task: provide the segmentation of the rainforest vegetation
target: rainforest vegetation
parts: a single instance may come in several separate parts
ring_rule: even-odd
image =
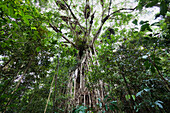
[[[0,113],[170,113],[170,38],[170,0],[0,0],[0,91]]]

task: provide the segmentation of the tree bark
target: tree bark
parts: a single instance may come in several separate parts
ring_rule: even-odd
[[[53,106],[53,112],[57,111],[56,110],[56,103],[55,105],[56,101],[56,97],[57,83],[57,77],[59,73],[59,64],[60,64],[59,60],[59,56],[57,56],[58,62],[56,69],[57,67],[57,73],[55,77],[55,89],[54,93]]]

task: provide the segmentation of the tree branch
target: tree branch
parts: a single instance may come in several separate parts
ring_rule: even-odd
[[[91,46],[93,46],[95,39],[96,41],[98,37],[104,24],[103,22],[100,26],[100,27],[94,37],[92,41]]]
[[[116,11],[112,12],[112,13],[107,15],[106,17],[101,20],[102,22],[97,32],[94,37],[90,46],[93,46],[95,39],[96,41],[98,37],[104,24],[109,18],[110,16],[123,10],[132,10],[132,11],[136,9],[137,7],[137,6],[134,8],[122,8]]]
[[[152,61],[149,55],[148,54],[148,58],[149,60],[156,69],[161,78],[165,83],[168,90],[170,91],[170,89],[168,85],[168,81],[164,78],[162,74],[159,70],[155,63],[155,62]]]
[[[110,14],[111,4],[112,4],[112,0],[110,0],[109,6],[108,15]]]
[[[11,58],[1,67],[0,65],[0,69],[4,70],[6,67],[7,69],[7,67],[10,63],[12,60],[12,58]]]
[[[63,38],[68,42],[74,46],[75,47],[77,46],[71,41],[63,35],[61,31],[55,26],[53,26],[50,22],[49,26],[50,24],[50,27],[52,27],[54,31],[61,33]]]
[[[82,31],[84,31],[85,32],[83,28],[80,24],[77,18],[73,12],[70,7],[66,2],[67,1],[63,0],[65,4],[68,8],[68,9],[73,17],[76,21],[80,27]]]
[[[91,29],[93,22],[94,16],[96,11],[94,11],[94,12],[91,16],[90,25],[88,33],[87,37],[89,34],[90,36]]]
[[[137,6],[134,8],[122,8],[118,10],[111,13],[110,16],[114,14],[123,10],[132,10],[132,11],[136,9],[137,7]]]

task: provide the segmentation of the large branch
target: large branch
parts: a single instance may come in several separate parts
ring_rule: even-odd
[[[65,4],[68,8],[68,9],[73,17],[76,21],[80,27],[82,31],[84,31],[85,32],[83,28],[80,24],[77,18],[73,12],[70,7],[66,2],[67,1],[63,0]]]
[[[55,32],[56,30],[57,34],[58,32],[62,34],[62,36],[64,39],[75,47],[77,46],[71,41],[63,35],[61,31],[55,26],[53,26],[50,22],[49,26],[50,24],[50,28],[51,26]]]
[[[91,29],[93,22],[94,16],[96,11],[94,11],[94,12],[91,16],[90,25],[89,30],[87,36],[89,36],[90,35]]]
[[[116,11],[112,12],[112,13],[107,15],[106,17],[101,20],[102,22],[99,28],[92,41],[91,46],[93,46],[93,45],[95,41],[95,39],[96,41],[98,37],[104,24],[109,18],[110,16],[123,10],[132,10],[132,11],[136,9],[137,7],[137,6],[134,8],[122,8]]]

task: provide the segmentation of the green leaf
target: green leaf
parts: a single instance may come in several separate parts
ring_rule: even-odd
[[[156,18],[160,17],[160,13],[159,13],[155,15],[155,19],[158,19]]]
[[[154,59],[155,61],[159,61],[162,60],[158,57],[155,57]]]
[[[27,18],[23,17],[22,19],[23,19],[25,23],[29,25],[29,22]]]
[[[138,21],[137,19],[136,19],[132,21],[133,24],[137,25]]]
[[[149,61],[145,61],[144,64],[144,65],[147,71],[148,68],[149,70],[149,68],[151,65]]]
[[[12,7],[9,7],[8,10],[9,15],[12,16],[14,15],[14,11]]]
[[[114,111],[115,109],[118,110],[118,107],[114,104],[110,104],[109,106],[110,110]]]
[[[85,110],[88,108],[85,106],[80,106],[76,109],[76,113],[85,113]]]
[[[163,109],[163,107],[161,103],[164,103],[162,101],[158,100],[155,102],[156,105]]]
[[[160,26],[160,23],[159,22],[155,22],[150,25],[152,26]]]
[[[109,97],[108,96],[109,95],[104,96],[104,100],[105,100]]]
[[[162,0],[162,1],[160,5],[160,14],[163,16],[165,16],[167,12],[168,8],[168,4],[166,4],[164,0]]]
[[[114,111],[114,106],[110,104],[109,106],[110,110]]]
[[[155,6],[158,2],[158,0],[153,0],[145,6],[146,8]]]
[[[145,21],[141,20],[139,24],[141,25],[145,23],[148,23],[150,21]]]
[[[32,16],[28,15],[24,15],[24,18],[30,19],[34,18]]]
[[[125,95],[126,100],[129,100],[130,99],[130,95]]]
[[[151,72],[154,73],[155,73],[155,69],[153,65],[151,67]]]
[[[106,112],[108,109],[108,107],[106,103],[105,106]]]
[[[155,102],[164,103],[162,101],[158,100]]]
[[[158,70],[163,70],[162,66],[157,66]]]
[[[117,104],[117,101],[112,101],[109,103],[113,104]]]
[[[144,91],[149,92],[151,90],[146,88],[145,87]]]
[[[142,90],[136,94],[136,97],[141,96],[141,95],[143,92],[143,90]]]
[[[34,27],[31,27],[32,30],[36,30],[38,28]]]
[[[154,103],[157,105],[161,108],[163,109],[163,106],[159,103]]]
[[[37,52],[41,51],[40,47],[37,47],[36,50]]]
[[[8,45],[6,43],[2,43],[1,46],[3,48],[4,48]]]
[[[152,32],[152,29],[151,29],[149,24],[147,23],[148,24],[143,24],[141,27],[141,31],[143,31],[147,30]]]
[[[133,100],[135,100],[135,95],[132,95]]]

